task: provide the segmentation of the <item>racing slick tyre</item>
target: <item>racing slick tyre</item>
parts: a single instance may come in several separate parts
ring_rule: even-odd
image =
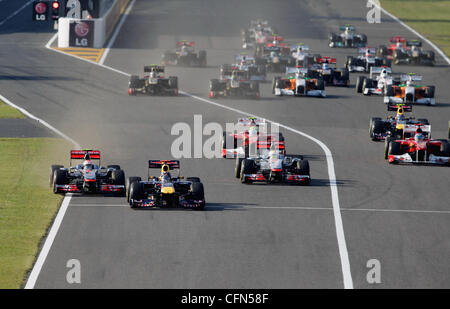
[[[450,139],[450,122],[449,120],[448,127],[448,139]]]
[[[345,65],[348,70],[350,71],[350,68],[354,61],[353,59],[355,59],[351,56],[347,56],[346,59]]]
[[[447,141],[443,141],[441,144],[440,150],[441,154],[441,156],[450,157],[450,143]]]
[[[169,88],[174,89],[174,95],[178,95],[178,78],[175,76],[169,76],[169,78],[168,82]]]
[[[429,98],[434,98],[435,94],[435,86],[428,86],[426,89],[426,96]]]
[[[61,165],[51,165],[50,170],[50,175],[49,179],[50,187],[52,187],[53,186],[54,174],[56,170],[60,170],[58,169],[65,167]]]
[[[316,86],[317,90],[325,90],[325,83],[323,79],[322,78],[318,78],[320,79],[317,79],[317,84]]]
[[[363,89],[363,84],[366,78],[365,76],[358,76],[357,78],[356,85],[356,89],[357,93],[362,93]]]
[[[132,183],[135,182],[139,182],[141,181],[141,177],[128,177],[126,180],[126,194],[127,202],[131,201],[130,200],[130,188]]]
[[[377,54],[376,52],[377,57],[382,58],[383,58],[388,55],[388,50],[386,46],[385,45],[381,45],[377,50]]]
[[[281,77],[277,76],[273,78],[272,85],[272,94],[275,94],[275,88],[278,88],[279,84],[280,86],[281,81]]]
[[[187,181],[196,182],[201,182],[199,177],[187,177],[186,179]]]
[[[114,184],[117,185],[121,185],[125,186],[125,175],[124,171],[120,169],[117,169],[112,171],[111,178]],[[124,190],[120,192],[116,192],[116,195],[121,196],[125,196],[126,192],[125,188]]]
[[[140,88],[144,85],[141,84],[143,84],[139,76],[135,75],[133,75],[130,77],[129,84],[129,88]]]
[[[232,144],[228,144],[227,142],[227,138],[231,139],[229,136],[228,132],[223,132],[222,145],[222,149],[226,150],[229,149],[236,149],[237,147],[237,138],[236,140],[233,136],[233,142]],[[222,157],[225,158],[227,153],[225,151],[225,154],[222,154]]]
[[[137,181],[132,183],[131,184],[129,192],[129,200],[130,206],[131,208],[135,208],[131,202],[131,200],[141,200],[145,198],[144,189],[142,183]]]
[[[205,50],[201,50],[200,52],[199,50],[198,57],[198,61],[199,65],[205,67],[207,64],[207,60],[206,56],[207,54]]]
[[[388,158],[389,153],[390,149],[390,144],[393,139],[393,137],[388,136],[388,138],[387,136],[385,140],[384,151],[384,157],[386,161]]]
[[[302,161],[297,161],[297,167],[299,175],[305,175],[310,176],[310,170],[309,161],[307,160],[300,160]],[[310,178],[309,180],[303,183],[300,184],[302,185],[309,185],[310,183]]]
[[[433,51],[427,51],[426,54],[426,56],[430,62],[429,63],[430,66],[434,66],[435,62],[435,55]]]
[[[362,91],[364,95],[370,95],[370,92],[369,92],[366,94],[365,91],[366,88],[371,88],[372,86],[372,79],[368,78],[365,78],[363,82],[362,89]]]
[[[236,159],[235,168],[235,176],[236,178],[240,178],[240,174],[241,170],[242,162],[244,159],[245,158],[241,158],[237,157]]]
[[[369,131],[370,137],[373,141],[377,141],[376,140],[374,137],[374,133],[376,133],[380,134],[385,132],[385,128],[384,123],[381,119],[372,119],[371,121],[371,125]]]
[[[389,150],[388,154],[391,155],[401,155],[401,143],[399,142],[391,141],[389,144]],[[395,163],[395,160],[394,162],[391,163]]]
[[[204,194],[204,187],[202,183],[200,182],[193,182],[191,185],[191,195],[192,199],[197,200],[203,200],[205,199]],[[204,201],[201,205],[195,208],[192,209],[194,210],[203,210],[205,207],[205,203]]]
[[[341,80],[346,82],[346,86],[349,87],[350,82],[350,78],[349,71],[347,68],[342,68],[341,71]]]
[[[391,59],[385,58],[383,58],[382,61],[382,65],[387,67],[391,67],[392,66],[392,62]]]
[[[252,181],[245,178],[244,175],[245,174],[253,174],[255,171],[254,161],[252,160],[244,159],[242,162],[241,166],[240,179],[242,183],[251,183]]]
[[[56,185],[64,185],[69,183],[68,175],[68,171],[66,170],[55,170],[53,181],[53,189],[54,193],[59,193],[57,189]]]

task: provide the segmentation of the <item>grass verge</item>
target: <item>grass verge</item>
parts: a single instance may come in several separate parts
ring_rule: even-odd
[[[10,106],[5,103],[0,99],[0,118],[25,118],[25,114],[24,116],[21,112],[14,108]]]
[[[54,195],[49,187],[49,168],[51,164],[64,164],[63,160],[67,155],[70,145],[64,140],[56,138],[0,138],[0,170],[3,174],[0,178],[0,288],[20,288],[28,271],[35,260],[40,242],[44,236],[58,209],[62,199],[60,195]]]
[[[441,48],[447,56],[450,56],[450,0],[381,0],[380,2],[382,7],[396,16],[411,27],[426,37]]]

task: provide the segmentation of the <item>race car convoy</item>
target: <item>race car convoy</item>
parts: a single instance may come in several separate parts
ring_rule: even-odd
[[[423,78],[413,73],[406,74],[394,73],[390,64],[435,65],[435,57],[433,51],[422,51],[422,42],[395,36],[389,39],[389,45],[382,45],[378,48],[367,47],[367,36],[355,32],[355,27],[351,25],[340,26],[341,34],[330,33],[328,47],[357,48],[358,56],[347,56],[344,68],[337,68],[336,58],[310,53],[310,48],[302,43],[288,45],[265,20],[251,21],[249,28],[241,31],[243,48],[249,50],[254,49],[253,55],[244,52],[237,55],[233,63],[220,65],[219,78],[210,79],[209,98],[236,97],[260,98],[259,83],[267,81],[267,73],[284,73],[284,76],[275,76],[272,80],[272,94],[276,96],[305,96],[326,97],[325,86],[350,86],[350,72],[367,72],[370,76],[358,75],[356,81],[356,91],[365,95],[382,95],[388,111],[397,114],[384,117],[371,117],[369,124],[369,136],[372,141],[384,141],[384,158],[391,164],[405,163],[450,165],[450,141],[446,139],[431,139],[431,123],[425,118],[406,117],[406,113],[412,112],[412,104],[435,105],[435,87],[417,84]],[[146,181],[136,176],[125,178],[125,174],[119,165],[100,166],[100,150],[83,149],[70,151],[70,167],[52,165],[50,169],[50,186],[55,193],[99,193],[125,196],[131,208],[176,207],[203,210],[206,204],[203,184],[198,177],[182,177],[179,172],[180,164],[179,160],[150,160],[148,164],[149,172]],[[281,132],[267,132],[265,120],[253,117],[238,119],[236,132],[223,132],[222,157],[235,159],[235,177],[247,184],[258,182],[271,183],[275,182],[306,185],[311,183],[309,162],[301,156],[287,156],[285,138]],[[161,65],[145,65],[143,76],[133,75],[129,79],[128,95],[144,94],[151,95],[178,95],[178,78],[174,76],[164,77],[165,65],[192,66],[206,67],[206,50],[195,51],[193,41],[178,41],[174,50],[165,52],[161,57]],[[150,176],[150,169],[161,168],[159,176]],[[72,160],[83,160],[78,165],[72,165]]]

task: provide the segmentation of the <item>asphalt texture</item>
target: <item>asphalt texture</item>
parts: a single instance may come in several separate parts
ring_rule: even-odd
[[[74,196],[36,283],[36,288],[344,288],[325,155],[317,144],[297,134],[285,131],[288,153],[305,155],[310,161],[313,183],[308,187],[260,185],[243,185],[233,177],[234,161],[222,159],[181,159],[182,173],[186,176],[199,176],[205,186],[207,206],[203,212],[172,210],[131,210],[122,198],[95,196]],[[273,120],[311,135],[325,143],[333,153],[343,223],[354,286],[358,288],[450,288],[450,257],[449,169],[445,167],[413,166],[390,166],[383,158],[383,144],[369,141],[368,124],[370,117],[387,115],[381,96],[362,97],[354,89],[327,87],[326,99],[273,97],[270,83],[261,85],[261,100],[216,99],[216,102]],[[147,176],[147,160],[171,158],[172,126],[180,121],[193,125],[194,114],[202,115],[203,122],[235,122],[241,115],[190,97],[128,97],[127,91],[128,76],[47,50],[44,46],[52,35],[49,27],[32,24],[29,11],[25,10],[0,27],[0,92],[7,98],[48,122],[86,147],[98,148],[103,151],[105,163],[119,163],[128,175]],[[137,1],[104,64],[131,74],[141,73],[144,64],[159,63],[162,52],[173,47],[177,40],[195,40],[198,49],[205,49],[208,54],[208,68],[167,67],[167,75],[178,75],[180,89],[203,98],[208,98],[208,80],[218,76],[218,65],[232,61],[240,49],[240,29],[246,27],[251,19],[266,18],[288,42],[308,44],[314,52],[337,57],[339,64],[356,50],[327,48],[327,36],[342,24],[351,23],[368,36],[370,45],[378,46],[394,35],[415,36],[384,14],[380,24],[368,24],[366,2],[353,0],[257,1],[156,0]],[[450,114],[449,66],[439,57],[436,67],[393,66],[394,71],[415,72],[424,76],[424,83],[436,86],[437,106],[414,106],[414,115],[431,120],[434,138],[445,138]],[[66,283],[67,262],[71,258],[81,262],[81,284]],[[378,259],[381,264],[381,284],[369,284],[366,279],[369,259]],[[15,4],[0,2],[3,15]],[[358,74],[351,74],[352,86]]]

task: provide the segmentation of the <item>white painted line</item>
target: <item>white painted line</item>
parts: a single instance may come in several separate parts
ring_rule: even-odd
[[[436,45],[428,39],[408,25],[402,21],[397,17],[386,10],[382,7],[378,5],[374,2],[371,3],[375,6],[379,8],[384,13],[389,16],[410,31],[425,41],[437,51],[444,59],[447,63],[448,64],[450,64],[450,60],[444,52]]]
[[[81,149],[81,146],[74,140],[57,129],[49,124],[45,121],[39,118],[28,112],[28,111],[21,107],[16,105],[6,98],[4,96],[0,95],[0,99],[5,102],[5,103],[18,110],[28,117],[35,120],[49,129],[54,132],[58,135],[74,144],[76,148]]]
[[[0,26],[1,26],[13,17],[17,15],[19,13],[26,7],[34,1],[35,0],[30,0],[17,10],[7,17],[2,21],[0,22]]]
[[[118,25],[117,25],[113,35],[109,41],[108,45],[105,49],[103,54],[99,62],[102,66],[106,58],[110,51],[110,49],[114,43],[122,26],[129,14],[133,6],[134,6],[135,0],[133,0],[129,5],[128,7],[122,16]]]
[[[56,236],[65,214],[71,199],[71,195],[66,195],[55,219],[48,235],[36,261],[25,285],[25,289],[33,289],[36,283],[38,277],[48,254],[50,250]]]

